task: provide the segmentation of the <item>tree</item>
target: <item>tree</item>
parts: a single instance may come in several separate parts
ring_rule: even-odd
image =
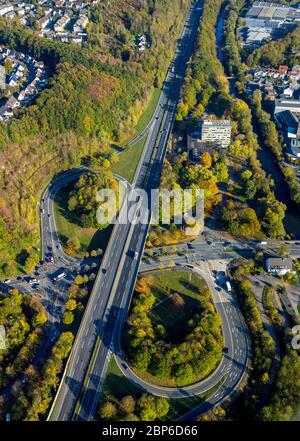
[[[120,407],[123,413],[127,414],[131,414],[134,413],[135,407],[135,399],[130,395],[126,395],[128,396],[124,396],[120,401]]]
[[[194,377],[193,372],[193,370],[190,364],[189,363],[186,363],[179,365],[177,369],[175,371],[175,377],[177,384],[186,383],[188,383],[192,381]]]
[[[67,302],[66,305],[66,309],[69,311],[74,311],[76,309],[77,305],[77,303],[75,299],[70,298]]]
[[[287,244],[283,244],[280,248],[279,253],[278,253],[280,257],[282,257],[286,256],[289,250],[289,248]]]
[[[32,272],[36,265],[38,264],[39,260],[39,254],[34,251],[32,252],[30,252],[25,262],[24,267],[27,272]]]
[[[161,418],[167,415],[169,411],[169,404],[166,398],[160,397],[156,397],[156,410],[157,418]]]
[[[208,153],[210,152],[204,152],[201,156],[200,161],[202,166],[209,169],[212,165],[212,159],[210,154]]]
[[[74,319],[74,314],[70,311],[66,311],[63,316],[63,323],[66,325],[71,325],[73,323]]]
[[[42,310],[38,312],[33,319],[33,327],[40,326],[46,323],[48,319],[47,316],[47,314],[45,310]]]
[[[172,295],[171,300],[172,304],[177,308],[183,308],[185,304],[185,302],[182,296],[177,293],[176,293]]]
[[[67,240],[67,246],[69,253],[79,252],[78,251],[80,250],[81,246],[81,244],[78,238],[76,237],[72,237]]]
[[[117,414],[117,409],[116,405],[109,401],[107,401],[101,406],[100,411],[100,417],[105,420],[109,420],[114,418]]]
[[[156,408],[155,397],[150,395],[143,394],[139,399],[137,403],[139,410],[139,416],[142,421],[154,421],[157,417],[157,412]]]

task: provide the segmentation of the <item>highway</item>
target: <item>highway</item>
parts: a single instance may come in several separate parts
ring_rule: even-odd
[[[105,377],[110,353],[113,347],[112,343],[116,329],[116,324],[121,322],[121,316],[125,317],[129,306],[148,229],[148,224],[144,225],[123,224],[117,223],[114,228],[78,332],[56,397],[49,415],[49,420],[65,421],[73,419],[82,420],[92,420],[96,414],[100,391]],[[136,173],[133,185],[137,187],[149,190],[158,186],[163,161],[174,118],[176,108],[187,62],[190,57],[201,14],[200,2],[195,2],[192,7],[189,15],[171,67],[166,78],[159,101],[157,114],[150,128],[141,160]],[[127,254],[128,250],[139,251],[139,259],[134,259]],[[120,219],[123,215],[123,207],[120,212]],[[136,207],[133,201],[132,208]]]

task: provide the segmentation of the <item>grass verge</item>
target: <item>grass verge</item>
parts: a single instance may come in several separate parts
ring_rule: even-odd
[[[113,173],[117,174],[121,176],[131,183],[133,181],[137,167],[139,163],[146,141],[147,135],[146,135],[140,140],[135,145],[126,147],[120,154],[120,159],[118,163],[113,165],[112,168]]]

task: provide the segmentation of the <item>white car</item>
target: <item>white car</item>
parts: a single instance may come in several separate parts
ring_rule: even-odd
[[[36,278],[35,278],[31,279],[29,281],[30,286],[31,285],[39,282],[38,281]]]
[[[3,282],[6,284],[10,284],[11,282],[11,280],[7,279]]]

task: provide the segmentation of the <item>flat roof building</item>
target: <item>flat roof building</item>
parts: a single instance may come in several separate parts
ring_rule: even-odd
[[[228,147],[231,141],[231,124],[230,120],[219,120],[203,119],[201,126],[201,141],[214,143],[213,144],[218,147],[224,148]]]
[[[285,98],[283,99],[276,99],[275,102],[274,115],[275,115],[280,112],[282,112],[286,110],[288,110],[294,113],[300,113],[300,100],[290,99]]]
[[[268,258],[266,262],[266,268],[268,272],[268,273],[276,275],[284,275],[289,273],[293,271],[294,267],[293,262],[291,258],[284,257],[282,258]]]

